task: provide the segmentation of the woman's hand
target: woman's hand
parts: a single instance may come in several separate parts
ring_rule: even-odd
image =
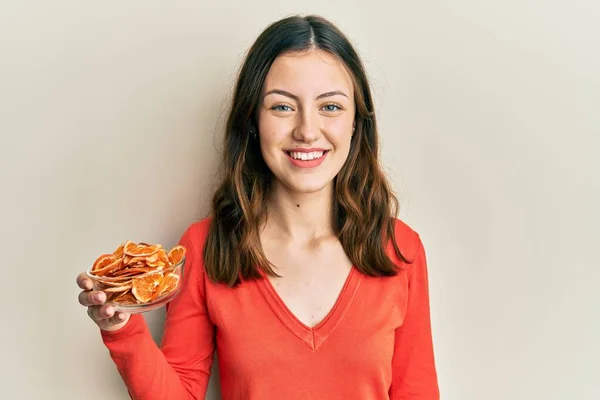
[[[82,290],[78,297],[79,303],[87,308],[88,315],[103,331],[115,331],[120,329],[126,325],[131,315],[121,312],[115,312],[114,308],[110,305],[105,305],[106,295],[103,291],[94,291],[91,279],[87,277],[85,273],[80,273],[77,278],[77,284]]]

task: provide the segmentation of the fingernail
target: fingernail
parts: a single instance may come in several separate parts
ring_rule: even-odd
[[[97,301],[104,301],[104,293],[98,293],[94,295],[94,300]]]

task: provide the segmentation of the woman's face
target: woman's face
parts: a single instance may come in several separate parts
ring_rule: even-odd
[[[287,187],[290,191],[300,193],[311,193],[321,190],[331,184],[345,162],[349,153],[355,113],[353,86],[350,76],[340,61],[329,53],[321,50],[281,55],[273,63],[266,78],[258,114],[258,126],[261,152],[266,163],[279,182]]]

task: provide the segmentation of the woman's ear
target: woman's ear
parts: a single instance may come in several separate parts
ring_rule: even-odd
[[[248,123],[248,125],[247,132],[250,137],[255,140],[258,140],[258,131],[257,127],[256,118],[252,118]]]

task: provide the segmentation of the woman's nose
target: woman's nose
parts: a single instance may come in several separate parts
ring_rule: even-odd
[[[314,115],[314,113],[306,112],[302,112],[300,115],[300,120],[298,124],[293,133],[294,140],[310,143],[315,141],[321,136],[320,127],[318,121],[318,115]]]

